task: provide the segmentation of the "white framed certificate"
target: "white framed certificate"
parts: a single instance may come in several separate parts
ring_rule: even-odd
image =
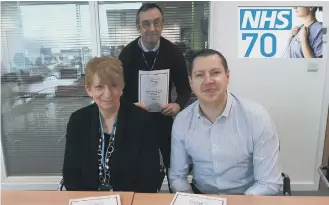
[[[227,205],[227,200],[226,198],[214,197],[202,195],[195,194],[183,193],[177,192],[174,197],[170,205]]]
[[[146,107],[149,112],[161,112],[162,108],[165,104],[168,104],[169,98],[169,82],[170,72],[169,68],[164,70],[143,71],[139,71],[139,103],[143,103]]]
[[[116,194],[116,195],[103,196],[97,197],[88,197],[84,198],[72,199],[70,200],[68,205],[121,205],[120,195]]]

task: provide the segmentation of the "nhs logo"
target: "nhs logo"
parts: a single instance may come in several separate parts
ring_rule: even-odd
[[[280,38],[280,33],[285,32],[289,32],[292,28],[292,8],[251,8],[239,7],[239,56],[244,58],[249,57],[261,57],[265,58],[274,57],[277,55],[277,45]]]
[[[290,9],[240,9],[240,29],[243,30],[291,30],[292,28],[292,10]]]

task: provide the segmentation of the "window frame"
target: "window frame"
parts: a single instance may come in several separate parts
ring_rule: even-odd
[[[60,182],[63,176],[7,176],[6,165],[3,150],[2,140],[0,140],[0,145],[1,175],[1,186],[3,190],[57,190]],[[99,5],[97,1],[88,1],[89,5],[90,23],[91,40],[92,56],[101,56],[101,39],[100,30],[99,9]],[[214,13],[215,5],[213,1],[210,1],[209,21],[209,32],[208,37],[209,45],[208,43],[209,48],[215,48],[214,22],[212,16]],[[169,190],[168,185],[167,178],[165,178],[162,186],[162,190]],[[192,176],[189,176],[189,181],[192,181]]]

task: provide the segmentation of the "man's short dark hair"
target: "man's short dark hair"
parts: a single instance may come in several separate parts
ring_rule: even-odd
[[[222,62],[222,64],[226,72],[228,71],[228,66],[226,58],[219,52],[215,50],[211,49],[204,49],[195,53],[194,56],[193,56],[190,64],[188,70],[189,75],[192,75],[193,67],[194,62],[196,58],[201,57],[206,57],[210,56],[215,55],[219,56]]]
[[[136,24],[138,27],[139,23],[139,14],[142,12],[146,12],[147,10],[155,8],[159,10],[161,14],[162,18],[163,21],[163,12],[162,10],[157,4],[153,3],[146,3],[142,5],[139,9],[136,16]]]

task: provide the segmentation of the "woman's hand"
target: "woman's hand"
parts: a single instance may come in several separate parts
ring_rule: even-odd
[[[293,37],[297,35],[299,28],[299,26],[295,26],[292,30],[292,35]]]
[[[303,26],[300,30],[300,38],[302,42],[307,42],[308,41],[309,31],[308,27]]]

